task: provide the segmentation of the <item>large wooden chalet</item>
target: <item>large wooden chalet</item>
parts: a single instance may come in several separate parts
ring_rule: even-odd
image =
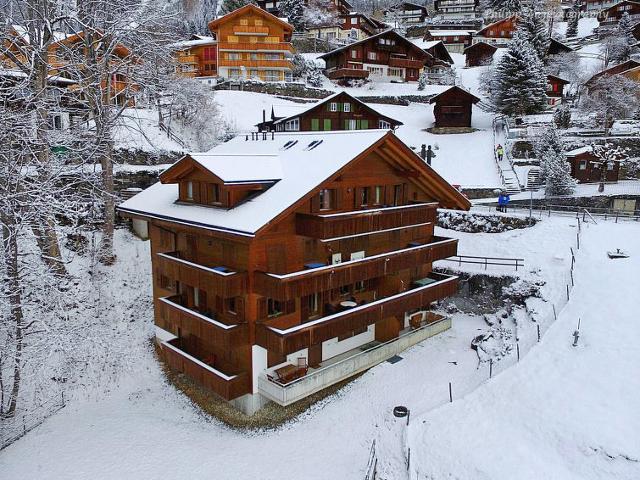
[[[422,49],[393,30],[388,30],[368,38],[331,51],[320,56],[326,63],[325,73],[330,79],[335,80],[366,79],[384,81],[417,81],[422,70],[426,66],[435,65],[441,62]]]
[[[323,131],[346,130],[377,129],[394,129],[400,126],[402,122],[382,114],[363,102],[345,92],[339,92],[313,104],[304,110],[285,117],[276,117],[273,109],[269,121],[263,111],[263,122],[256,125],[259,132],[278,131]]]
[[[203,154],[188,154],[160,175],[160,182],[121,204],[120,213],[149,223],[156,331],[161,356],[169,366],[250,414],[270,400],[285,406],[360,372],[449,327],[450,319],[433,313],[434,302],[457,292],[457,277],[432,273],[432,262],[457,254],[457,240],[433,236],[437,207],[469,209],[470,203],[389,130],[363,130],[339,132],[264,133],[237,137]]]
[[[254,78],[266,81],[282,81],[291,77],[293,49],[291,38],[294,29],[291,25],[253,4],[248,4],[226,15],[209,22],[208,26],[217,41],[217,74],[221,77],[231,79],[249,79]]]
[[[196,78],[207,81],[217,77],[218,62],[217,61],[217,42],[215,38],[207,36],[193,35],[190,39],[173,44],[176,60],[176,74],[183,77]]]
[[[633,24],[640,22],[640,1],[623,0],[599,11],[597,17],[601,28],[602,27],[608,27],[617,25],[620,20],[625,13],[629,15],[629,18]]]

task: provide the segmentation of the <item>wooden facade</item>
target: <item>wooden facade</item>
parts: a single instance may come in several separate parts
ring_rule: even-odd
[[[491,64],[493,60],[493,55],[498,48],[485,42],[478,42],[464,49],[465,61],[467,67],[477,67]]]
[[[338,80],[359,79],[363,78],[398,81],[417,81],[422,70],[429,60],[435,61],[430,55],[408,40],[392,30],[389,30],[361,41],[337,49],[320,56],[326,63],[325,74],[331,79]]]
[[[613,66],[603,71],[596,74],[585,84],[588,88],[589,94],[594,94],[598,89],[597,81],[603,77],[621,75],[639,84],[640,84],[640,62],[636,60],[631,59]]]
[[[394,26],[419,24],[425,22],[428,17],[428,10],[424,5],[408,2],[400,2],[391,6],[383,12],[387,21]]]
[[[441,41],[445,46],[448,51],[455,53],[463,53],[464,49],[472,44],[473,30],[468,30],[430,29],[425,33],[424,40],[429,41]]]
[[[632,24],[640,23],[640,2],[629,0],[623,0],[615,4],[599,11],[597,17],[601,26],[608,26],[617,24],[625,13],[628,14]]]
[[[247,79],[254,78],[266,81],[283,81],[291,76],[292,64],[291,60],[294,50],[291,44],[292,26],[253,4],[249,4],[210,22],[208,26],[217,41],[217,72],[220,77],[232,79]]]
[[[176,63],[177,61],[176,72],[179,76],[192,78],[207,77],[216,77],[218,66],[217,57],[218,53],[216,40],[212,37],[206,37],[195,35],[189,40],[174,44]]]
[[[518,17],[516,16],[512,16],[500,20],[486,26],[477,32],[474,36],[472,42],[475,43],[482,42],[501,47],[509,43],[513,36],[517,27]]]
[[[473,104],[477,103],[480,99],[460,87],[454,86],[430,99],[430,103],[434,103],[435,128],[448,127],[471,127],[472,115],[472,108]]]
[[[346,130],[374,129],[383,128],[395,130],[402,122],[382,114],[366,104],[345,92],[341,92],[321,101],[301,113],[257,124],[259,131],[323,131]]]
[[[547,75],[547,88],[546,93],[548,98],[548,102],[550,106],[555,106],[561,103],[562,99],[564,95],[564,87],[570,83],[570,82],[559,77],[552,75]]]
[[[617,182],[619,178],[619,174],[620,166],[619,162],[612,162],[608,165],[602,163],[593,153],[590,148],[582,148],[566,154],[567,160],[571,166],[571,176],[575,178],[580,183],[589,183],[600,182],[603,177],[604,172],[604,182]]]
[[[468,210],[470,203],[442,179],[392,133],[387,134],[252,235],[242,235],[129,210],[124,202],[121,212],[129,216],[146,219],[150,224],[155,323],[165,333],[161,343],[162,355],[170,367],[181,372],[229,401],[257,393],[256,354],[264,352],[264,369],[303,358],[310,368],[317,367],[323,360],[324,341],[342,342],[374,327],[377,342],[396,338],[406,327],[406,312],[430,310],[432,303],[457,291],[457,279],[431,274],[431,262],[457,254],[457,240],[433,236],[438,205]],[[187,156],[160,177],[163,184],[192,183],[225,186],[214,174],[203,180],[203,171]],[[215,209],[208,197],[176,197],[177,205],[192,203]],[[344,308],[345,301],[356,308]],[[249,191],[252,186],[237,187]]]

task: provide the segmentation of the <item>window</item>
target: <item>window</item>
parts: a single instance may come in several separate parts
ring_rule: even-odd
[[[403,70],[399,68],[389,68],[388,71],[388,75],[391,76],[398,77],[402,77],[403,75]]]
[[[383,203],[384,203],[384,186],[375,186],[374,193],[374,204],[379,205]]]
[[[309,315],[315,315],[319,314],[320,299],[320,295],[318,293],[314,293],[308,297],[308,303]]]
[[[378,124],[378,128],[381,129],[389,129],[391,128],[391,124],[388,121],[384,120],[379,120]]]
[[[377,60],[377,56],[376,52],[368,52],[367,57],[370,60]]]
[[[612,171],[614,168],[614,162],[608,162],[607,165],[607,170]]]
[[[337,112],[338,110],[338,103],[336,102],[331,102],[330,105],[330,111],[333,112]]]
[[[299,118],[295,118],[295,119],[290,120],[285,123],[285,130],[288,131],[298,131],[299,129]]]
[[[402,200],[402,185],[395,185],[394,188],[393,204],[394,206],[398,206],[401,204]]]
[[[198,288],[194,288],[193,291],[193,303],[195,307],[199,307],[200,305],[200,291]]]
[[[232,43],[238,43],[239,41],[239,37],[235,35],[228,35],[227,38],[227,42]]]
[[[232,297],[227,300],[226,310],[230,313],[236,314],[235,313],[237,312],[236,307],[236,301],[235,297]]]
[[[354,292],[361,292],[365,290],[366,286],[364,281],[359,281],[354,284]]]
[[[326,131],[330,131],[332,128],[332,123],[331,119],[324,119],[323,122],[323,129]]]
[[[248,19],[240,19],[240,25],[244,26],[248,26]]]
[[[335,191],[331,189],[322,189],[319,193],[319,206],[320,210],[329,210],[333,209],[334,205],[334,201]]]
[[[339,288],[339,293],[341,296],[345,296],[349,294],[350,292],[350,286],[348,285],[344,285]]]
[[[159,278],[159,287],[166,290],[172,290],[171,282],[170,281],[168,277],[164,275],[160,275]]]
[[[269,298],[267,301],[267,313],[269,317],[280,315],[282,312],[282,306],[280,302],[276,300]]]
[[[360,191],[360,206],[367,206],[369,203],[369,187],[363,187]]]
[[[351,57],[352,59],[356,59],[358,57],[357,53],[358,53],[356,49],[351,49]]]
[[[260,54],[256,53],[251,53],[250,55],[250,59],[253,60],[259,60],[260,58]]]
[[[279,39],[278,37],[265,37],[265,43],[278,43]]]
[[[254,23],[256,27],[257,26],[263,26],[263,20],[261,19],[255,19]]]
[[[268,60],[281,60],[282,58],[280,54],[267,53],[266,55],[265,53],[265,59]]]
[[[312,118],[311,121],[311,129],[312,131],[316,131],[320,129],[319,126],[319,119],[315,118]]]
[[[350,103],[344,103],[343,106],[343,110],[344,112],[348,112],[352,111],[350,109]]]
[[[379,67],[367,66],[367,69],[370,73],[370,75],[374,75],[379,76],[383,75],[384,71],[385,70],[381,67]]]
[[[586,170],[587,168],[587,163],[589,163],[585,160],[581,160],[579,164],[579,170]]]
[[[357,124],[356,129],[368,129],[368,120],[366,119],[360,119],[362,120],[357,120]]]
[[[344,129],[347,130],[356,130],[357,128],[357,121],[354,119],[346,119],[344,122]]]
[[[227,53],[227,59],[230,60],[241,60],[242,58],[241,54],[239,53],[233,53],[229,52],[231,53]]]
[[[193,190],[194,192],[193,186],[193,182],[189,181],[186,184],[186,199],[189,200],[193,201]]]
[[[218,184],[211,184],[210,187],[210,202],[214,204],[220,203],[220,185]]]

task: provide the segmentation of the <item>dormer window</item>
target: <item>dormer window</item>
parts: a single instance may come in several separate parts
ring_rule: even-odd
[[[193,191],[194,193],[193,182],[189,180],[186,184],[186,188],[185,199],[190,201],[194,201]]]
[[[220,185],[216,183],[217,184],[210,184],[209,189],[209,193],[210,203],[214,204],[218,204],[221,203],[220,190]]]

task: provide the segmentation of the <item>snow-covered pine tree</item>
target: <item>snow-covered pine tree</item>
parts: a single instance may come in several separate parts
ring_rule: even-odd
[[[636,49],[635,45],[637,42],[633,34],[633,30],[634,26],[629,16],[628,12],[625,12],[620,19],[616,30],[605,43],[608,47],[608,61],[615,64],[629,60],[629,59]]]
[[[309,67],[306,79],[308,84],[313,87],[317,88],[321,88],[324,83],[324,76],[320,68],[315,65]]]
[[[565,156],[563,144],[560,136],[555,126],[551,127],[543,131],[534,143],[534,151],[540,163],[540,177],[545,183],[545,195],[567,195],[574,192],[577,181],[570,176],[570,165]]]
[[[567,25],[567,28],[565,37],[569,38],[572,37],[576,37],[578,34],[578,28],[580,16],[581,9],[580,0],[576,0],[568,13],[569,17]]]
[[[520,16],[520,20],[517,25],[518,30],[520,30],[525,33],[530,43],[538,55],[541,60],[545,58],[549,44],[550,38],[546,23],[542,15],[537,15],[533,9],[526,9]]]
[[[519,13],[522,9],[522,4],[520,0],[481,0],[480,5],[480,9],[490,11],[494,13],[499,12],[499,17],[502,18],[510,15]]]
[[[569,128],[571,121],[571,112],[569,107],[565,104],[561,104],[556,110],[553,117],[555,125],[559,128],[564,129]]]
[[[222,0],[222,3],[220,7],[219,14],[221,15],[225,15],[234,11],[248,4],[255,4],[255,1],[251,0]]]
[[[502,57],[493,73],[490,89],[494,108],[500,113],[511,116],[539,113],[545,109],[547,105],[546,87],[547,83],[546,74],[541,60],[522,30],[517,30],[506,52]]]
[[[293,25],[296,31],[303,31],[305,27],[304,17],[305,13],[304,2],[303,0],[281,0],[279,10],[281,16],[286,17],[289,24]]]
[[[423,91],[428,83],[427,72],[423,71],[419,76],[418,85],[417,89],[420,91]]]
[[[188,20],[189,29],[191,33],[208,36],[212,34],[211,33],[208,27],[208,23],[212,20],[216,18],[219,1],[217,0],[199,0],[193,8]]]

